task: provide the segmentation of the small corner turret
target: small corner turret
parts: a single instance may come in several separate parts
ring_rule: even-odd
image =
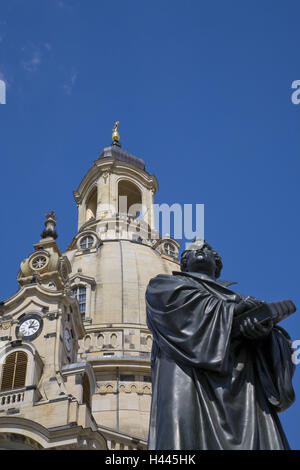
[[[56,223],[56,216],[53,210],[45,215],[46,219],[45,224],[45,228],[41,235],[41,239],[38,243],[34,244],[34,252],[29,255],[21,264],[19,273],[17,279],[21,286],[26,284],[39,283],[45,288],[53,290],[63,290],[68,279],[68,275],[71,271],[70,263],[66,257],[62,255],[56,243],[57,233],[55,229]]]

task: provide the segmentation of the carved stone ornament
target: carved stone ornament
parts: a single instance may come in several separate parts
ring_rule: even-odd
[[[106,185],[107,180],[108,176],[109,178],[110,172],[106,171],[105,170],[102,174],[103,180],[104,178],[104,182]]]
[[[68,296],[72,296],[72,292],[71,285],[69,281],[68,281],[64,283],[66,284],[65,285],[63,290],[64,294],[64,295]]]

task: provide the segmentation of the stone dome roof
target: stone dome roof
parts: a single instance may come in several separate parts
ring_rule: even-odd
[[[126,162],[143,170],[145,170],[145,162],[141,159],[137,157],[122,149],[120,144],[118,143],[113,143],[110,147],[105,147],[97,159],[112,158],[112,157],[117,160]]]

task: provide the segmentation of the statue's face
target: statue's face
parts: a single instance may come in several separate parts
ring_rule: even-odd
[[[212,251],[207,247],[205,246],[197,250],[193,250],[188,254],[187,263],[187,272],[194,272],[203,273],[215,277],[216,268],[216,264],[214,255]]]

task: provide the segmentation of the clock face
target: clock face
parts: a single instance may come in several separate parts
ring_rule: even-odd
[[[21,322],[19,328],[19,332],[23,333],[24,337],[26,338],[30,338],[32,339],[38,335],[41,330],[42,326],[42,320],[36,315],[32,315],[25,317]]]
[[[68,352],[70,352],[72,348],[72,337],[69,329],[67,327],[64,331],[64,340],[65,346]]]

